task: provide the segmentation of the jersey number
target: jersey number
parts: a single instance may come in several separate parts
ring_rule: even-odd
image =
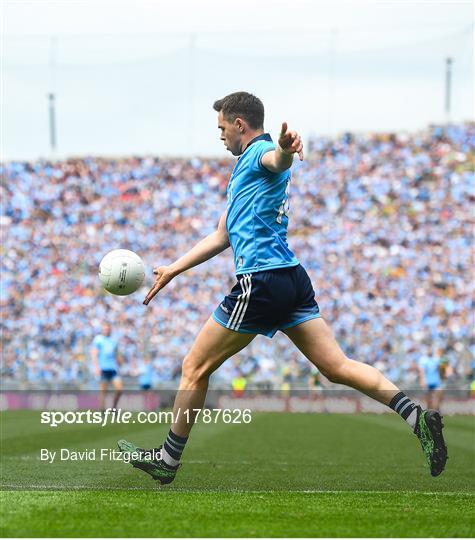
[[[290,208],[290,201],[289,197],[290,185],[290,177],[287,181],[284,198],[279,208],[277,217],[276,219],[277,223],[281,224],[282,223],[282,219],[284,215],[288,217],[288,213]]]

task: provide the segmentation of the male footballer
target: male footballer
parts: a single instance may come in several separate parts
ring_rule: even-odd
[[[258,333],[272,338],[278,330],[284,332],[303,354],[331,381],[352,387],[390,407],[406,421],[418,437],[433,477],[443,472],[447,458],[447,449],[443,438],[441,416],[437,410],[423,410],[372,366],[347,358],[321,315],[309,277],[287,244],[290,171],[295,153],[303,160],[302,138],[284,122],[276,144],[264,130],[264,105],[258,98],[246,92],[235,92],[215,102],[221,139],[228,150],[238,158],[227,186],[227,209],[220,218],[217,230],[199,242],[187,253],[169,266],[155,268],[156,281],[144,300],[146,306],[164,286],[178,275],[232,247],[236,271],[237,282],[204,325],[183,361],[181,381],[174,405],[174,422],[161,449],[161,460],[145,460],[145,450],[123,440],[117,444],[122,451],[137,452],[141,457],[132,464],[148,473],[161,484],[170,484],[174,479],[193,424],[193,409],[203,409],[210,375],[227,359],[246,347]],[[177,414],[179,410],[191,412],[186,416]]]
[[[117,338],[111,335],[112,326],[108,323],[103,323],[102,334],[96,335],[92,343],[91,352],[95,374],[100,377],[100,384],[99,407],[101,411],[105,411],[105,406],[106,392],[111,381],[114,388],[113,408],[116,408],[122,393],[122,381],[118,373],[119,359],[120,355],[118,350],[119,344]]]

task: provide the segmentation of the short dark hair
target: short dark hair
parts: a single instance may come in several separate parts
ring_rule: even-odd
[[[239,117],[243,118],[249,125],[253,129],[259,129],[263,128],[264,120],[264,106],[261,100],[252,94],[242,91],[227,95],[223,98],[216,101],[213,105],[214,110],[218,112],[222,111],[224,118],[228,121],[233,121]]]

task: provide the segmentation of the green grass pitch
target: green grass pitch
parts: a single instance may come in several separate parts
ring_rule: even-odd
[[[184,455],[184,464],[172,486],[158,488],[149,476],[119,461],[43,462],[39,460],[39,450],[113,448],[118,438],[127,438],[140,445],[150,447],[159,445],[168,429],[165,425],[113,425],[103,428],[92,425],[70,425],[53,428],[40,424],[39,411],[10,411],[1,413],[1,536],[135,537],[245,537],[249,536],[292,537],[474,537],[475,426],[473,417],[445,417],[449,459],[446,471],[438,479],[430,476],[417,440],[397,415],[356,414],[350,415],[255,413],[251,424],[196,425]]]

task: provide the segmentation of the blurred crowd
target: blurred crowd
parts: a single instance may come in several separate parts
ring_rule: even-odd
[[[183,358],[204,322],[235,282],[232,254],[228,251],[175,279],[146,307],[141,302],[153,282],[152,267],[172,262],[215,228],[225,207],[225,190],[234,161],[225,159],[171,159],[133,157],[121,159],[84,158],[61,161],[13,162],[2,165],[1,257],[2,363],[3,386],[94,387],[90,353],[91,342],[105,320],[111,323],[124,359],[120,374],[131,382],[139,377],[148,361],[153,365],[153,385],[176,385]],[[455,379],[466,378],[474,356],[473,319],[474,282],[472,274],[475,128],[473,124],[431,128],[420,134],[344,135],[336,139],[317,138],[311,139],[305,161],[295,163],[290,191],[289,244],[312,279],[320,309],[348,356],[375,365],[393,380],[408,385],[417,383],[416,360],[439,349],[453,368]],[[224,364],[213,377],[213,384],[220,385],[244,378],[248,384],[266,387],[307,385],[315,371],[281,332],[272,341],[259,335],[246,350]],[[129,297],[115,297],[102,291],[97,275],[99,261],[111,248],[131,249],[143,258],[148,269],[143,289]]]

